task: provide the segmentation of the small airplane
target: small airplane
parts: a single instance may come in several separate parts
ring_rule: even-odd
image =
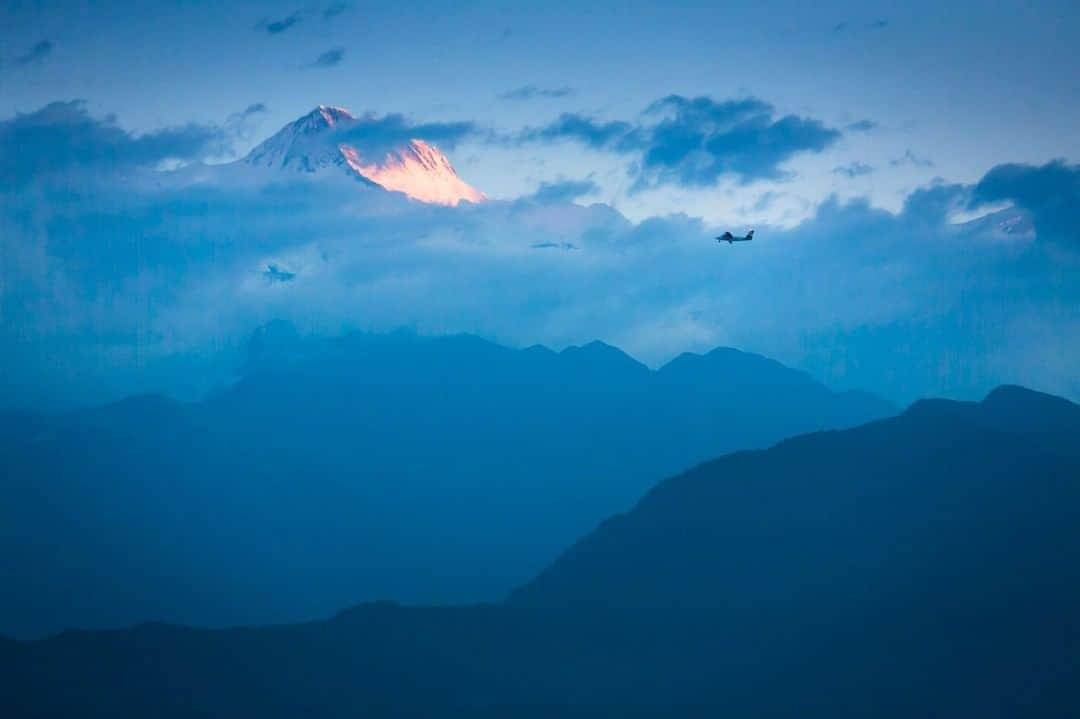
[[[733,236],[731,232],[726,232],[722,235],[715,238],[719,242],[727,241],[729,244],[734,242],[753,241],[754,230],[750,230],[746,236],[744,237]]]

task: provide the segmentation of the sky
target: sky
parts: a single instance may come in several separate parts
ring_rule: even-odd
[[[169,2],[15,3],[0,11],[0,45],[4,53],[0,115],[31,111],[53,100],[81,98],[99,114],[115,113],[125,127],[140,132],[188,121],[217,122],[255,102],[269,108],[250,138],[251,144],[322,102],[359,111],[400,112],[424,121],[464,119],[500,130],[518,129],[572,110],[611,120],[633,116],[658,98],[673,94],[722,98],[758,97],[787,113],[809,116],[837,129],[865,119],[877,125],[873,133],[847,133],[823,155],[795,158],[799,177],[781,184],[739,189],[730,183],[686,193],[667,188],[627,199],[628,182],[619,163],[598,163],[578,152],[530,148],[509,155],[464,150],[453,158],[459,173],[494,196],[516,196],[545,180],[596,173],[603,182],[602,197],[637,217],[692,208],[697,215],[736,222],[764,191],[791,194],[792,222],[829,193],[869,194],[877,205],[897,209],[911,188],[936,176],[970,183],[998,162],[1043,162],[1080,153],[1080,73],[1075,72],[1080,11],[1070,2],[753,3],[590,2],[570,8],[547,3],[211,3]],[[855,178],[831,171],[856,163],[875,170]],[[535,94],[501,100],[524,88],[536,88]],[[521,161],[526,172],[507,170]],[[39,43],[49,50],[32,55]]]
[[[926,393],[971,397],[1004,380],[1080,397],[1077,265],[1080,140],[1080,7],[1073,2],[584,2],[576,4],[492,2],[9,2],[0,7],[0,223],[3,230],[3,335],[13,347],[7,403],[35,403],[60,390],[80,398],[79,379],[109,368],[122,375],[159,357],[213,356],[277,312],[314,331],[410,325],[424,331],[471,331],[512,344],[612,341],[654,365],[683,352],[731,342],[803,368],[838,386],[858,386],[904,401]],[[374,208],[337,193],[291,193],[297,212],[286,224],[250,190],[167,187],[133,171],[230,162],[321,102],[399,120],[403,127],[433,133],[461,177],[497,202],[484,209]],[[710,233],[759,227],[754,253],[718,258]],[[1015,234],[956,224],[1011,205],[1024,214]],[[244,274],[272,260],[297,277],[265,287]],[[147,222],[162,246],[153,268],[122,236],[148,238]],[[311,267],[334,251],[345,258],[313,287],[303,287]],[[215,324],[205,320],[205,302],[230,307]],[[561,253],[532,251],[544,243],[575,248]],[[258,227],[258,245],[235,239]],[[381,236],[367,244],[355,240],[357,231]],[[54,389],[21,394],[12,385]]]

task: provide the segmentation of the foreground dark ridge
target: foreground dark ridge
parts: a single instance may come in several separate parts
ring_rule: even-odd
[[[211,632],[156,624],[115,632],[70,632],[46,641],[0,644],[0,714],[6,716],[379,717],[750,716],[754,717],[1075,716],[1080,709],[1080,613],[1080,406],[1016,387],[1004,387],[980,403],[921,401],[900,416],[848,430],[805,435],[763,451],[731,454],[659,484],[629,513],[606,522],[503,605],[409,609],[386,604],[361,606],[324,623]]]
[[[353,335],[330,341],[304,341],[287,325],[273,324],[254,335],[245,379],[201,403],[185,405],[160,397],[141,397],[56,418],[0,412],[0,528],[0,577],[12,577],[0,593],[0,632],[32,639],[67,627],[108,628],[155,620],[210,626],[293,622],[328,615],[352,602],[379,599],[442,604],[497,600],[545,566],[563,549],[611,513],[625,509],[661,478],[724,451],[765,446],[802,431],[855,425],[894,412],[889,404],[865,394],[833,392],[807,376],[765,358],[729,349],[681,357],[655,372],[615,348],[598,342],[556,353],[540,346],[516,351],[468,336],[425,339],[410,335]]]
[[[654,487],[630,513],[611,518],[510,598],[515,603],[552,605],[709,606],[790,601],[791,586],[848,585],[852,576],[876,583],[895,580],[895,597],[921,572],[936,572],[955,579],[958,571],[1020,570],[1033,552],[1024,542],[1074,539],[1080,477],[1075,474],[1080,450],[1080,407],[1063,399],[1007,385],[992,392],[980,403],[920,400],[899,416],[845,431],[815,433],[786,440],[769,450],[736,452],[697,467]],[[848,600],[861,601],[861,588],[852,584]]]

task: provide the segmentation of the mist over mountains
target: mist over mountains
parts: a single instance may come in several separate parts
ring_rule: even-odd
[[[200,402],[184,404],[159,396],[138,396],[96,408],[55,415],[4,413],[0,463],[5,477],[0,572],[12,580],[0,599],[0,632],[32,637],[71,626],[112,627],[153,619],[213,626],[306,620],[327,615],[355,601],[381,599],[429,603],[494,601],[535,573],[605,516],[624,509],[658,479],[727,450],[765,446],[802,431],[846,427],[893,413],[892,405],[865,393],[834,393],[806,375],[759,356],[723,347],[704,355],[684,354],[654,372],[611,345],[597,342],[557,352],[538,346],[516,351],[467,335],[427,338],[404,332],[385,335],[353,334],[334,339],[306,339],[280,321],[260,329],[251,339],[244,379]]]
[[[464,191],[448,157],[460,163],[475,124],[412,121],[400,114],[353,114],[328,104],[301,115],[236,161],[211,163],[231,135],[227,127],[186,125],[140,134],[74,100],[0,119],[0,312],[0,406],[32,409],[84,407],[152,391],[195,400],[232,381],[244,338],[274,318],[287,318],[305,334],[335,335],[352,330],[384,332],[407,325],[425,334],[474,333],[517,348],[539,342],[557,349],[602,338],[656,368],[684,351],[704,353],[719,345],[749,348],[807,371],[836,388],[868,388],[899,404],[927,395],[971,399],[1010,381],[1075,399],[1078,337],[1075,199],[1078,168],[1061,160],[1040,165],[1000,165],[970,185],[934,182],[906,189],[901,207],[890,212],[859,196],[829,196],[795,226],[758,225],[757,240],[728,253],[711,239],[725,229],[684,211],[634,219],[587,174],[540,182],[535,191],[511,197],[486,186],[487,200],[437,204]],[[466,152],[499,152],[497,143]]]
[[[918,402],[900,415],[842,431],[814,432],[763,450],[731,453],[658,484],[630,512],[609,519],[502,604],[434,608],[379,603],[356,607],[323,622],[215,632],[154,623],[114,632],[68,632],[37,643],[0,642],[0,706],[7,716],[112,716],[143,712],[160,716],[432,716],[465,717],[736,716],[787,717],[809,712],[819,716],[1069,716],[1080,705],[1075,650],[1080,637],[1080,572],[1074,559],[1080,547],[1080,406],[1017,387],[1002,387],[977,404],[937,400]]]

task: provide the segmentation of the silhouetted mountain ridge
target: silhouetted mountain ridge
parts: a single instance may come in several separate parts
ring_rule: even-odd
[[[593,343],[556,352],[542,348],[510,349],[467,334],[428,338],[404,331],[387,334],[356,333],[333,338],[305,338],[286,322],[273,322],[252,334],[243,376],[237,383],[194,405],[148,395],[55,417],[35,417],[38,429],[0,438],[0,463],[7,502],[0,510],[11,540],[0,548],[0,573],[25,578],[0,595],[0,629],[28,636],[69,626],[108,627],[151,619],[210,625],[293,621],[325,615],[357,600],[391,598],[407,602],[462,602],[497,599],[544,567],[559,551],[610,513],[629,506],[647,487],[676,470],[731,449],[766,446],[788,435],[820,428],[849,426],[894,411],[884,401],[832,392],[794,371],[756,357],[741,364],[731,349],[725,365],[709,359],[692,371],[651,370],[611,345]]]
[[[1080,407],[1065,400],[1016,387],[1001,387],[979,403],[938,400],[919,400],[899,416],[842,431],[818,432],[785,440],[767,450],[737,452],[709,462],[653,487],[631,512],[609,519],[529,584],[512,593],[511,602],[563,605],[642,601],[647,606],[697,605],[738,586],[757,603],[807,601],[789,594],[790,588],[759,574],[760,566],[782,564],[812,587],[825,576],[839,582],[865,571],[866,587],[878,582],[894,591],[911,578],[895,566],[883,572],[854,555],[868,550],[871,540],[907,548],[929,566],[943,561],[940,553],[961,535],[978,547],[1010,554],[997,537],[985,536],[994,525],[1024,518],[1025,506],[1037,502],[1037,519],[1023,526],[1027,539],[1055,531],[1067,535],[1080,507]],[[746,591],[757,586],[761,595]]]
[[[213,632],[155,623],[115,632],[69,632],[50,640],[0,645],[0,711],[7,717],[116,716],[224,717],[237,715],[335,717],[779,717],[1074,716],[1080,706],[1080,672],[1074,660],[1080,641],[1080,565],[1080,406],[1020,388],[1006,386],[978,403],[933,400],[916,403],[901,415],[845,430],[813,432],[761,450],[732,452],[658,484],[630,512],[609,519],[503,605],[406,607],[386,602],[353,607],[325,622]]]

